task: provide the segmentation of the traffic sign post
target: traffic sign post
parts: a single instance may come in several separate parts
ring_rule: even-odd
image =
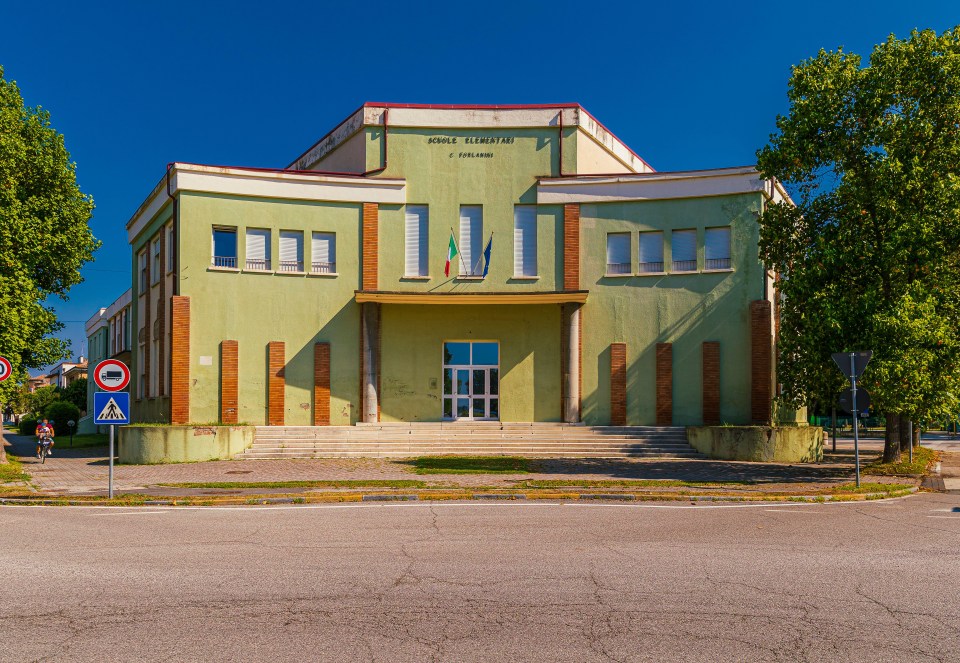
[[[113,482],[114,468],[115,430],[116,424],[130,424],[130,396],[129,392],[109,391],[94,393],[94,401],[95,425],[109,425],[108,497],[112,499],[114,495]],[[103,364],[110,362],[122,366],[126,376],[124,387],[129,381],[129,369],[123,364],[114,360],[108,360],[98,365],[95,375],[95,380],[99,387],[100,383],[99,378]],[[112,367],[110,370],[119,370]]]
[[[9,378],[12,374],[12,366],[9,360],[4,357],[0,356],[0,382],[1,382]]]
[[[864,371],[872,356],[872,350],[864,352],[835,353],[831,356],[840,369],[851,381],[851,387],[849,392],[845,392],[844,397],[849,393],[849,402],[853,418],[855,453],[856,487],[860,488],[860,472],[858,426],[858,404],[869,405],[869,397],[865,390],[860,389],[861,395],[858,400],[857,379]]]

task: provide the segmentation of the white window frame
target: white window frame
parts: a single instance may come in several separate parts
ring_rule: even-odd
[[[238,260],[239,246],[237,228],[236,226],[223,226],[213,225],[211,232],[211,265],[216,268],[229,269],[236,269],[238,265]],[[234,256],[216,256],[215,236],[217,232],[232,233],[234,237]]]
[[[538,230],[536,205],[515,205],[514,210],[514,278],[538,278],[538,247],[537,236]]]
[[[696,229],[689,229],[672,230],[671,237],[671,271],[674,273],[692,273],[697,271],[697,233]],[[678,246],[680,238],[688,238],[692,236],[693,244],[693,251],[692,258],[688,255],[682,256],[682,259],[678,259]]]
[[[277,273],[287,273],[300,274],[304,273],[304,235],[303,231],[297,230],[280,230],[279,235],[279,254],[277,264]],[[289,252],[290,248],[289,244],[290,240],[294,241],[294,245],[295,259],[291,259]],[[286,260],[285,257],[285,251],[287,251]]]
[[[732,261],[731,250],[732,234],[730,225],[720,227],[709,227],[705,229],[704,254],[704,271],[726,271],[732,269]],[[710,240],[719,236],[726,240],[718,249],[717,242]]]
[[[632,275],[632,232],[608,232],[606,242],[606,263],[605,276],[623,276]],[[626,254],[622,255],[625,250]]]
[[[424,278],[429,277],[429,266],[428,262],[429,250],[429,209],[427,205],[407,205],[405,210],[404,241],[404,278]]]
[[[138,258],[139,278],[138,283],[139,287],[138,290],[139,294],[145,293],[148,287],[147,278],[147,257],[148,249],[146,247],[138,253]]]
[[[336,256],[336,233],[332,232],[318,231],[314,231],[311,235],[311,253],[310,274],[320,274],[337,275]]]
[[[158,235],[151,243],[152,248],[151,267],[151,286],[159,283],[161,276],[161,268],[160,259],[162,235]]]
[[[483,273],[483,205],[461,205],[460,210],[459,243],[460,261],[459,273],[461,277],[480,277]]]
[[[264,228],[245,228],[245,246],[244,269],[248,271],[270,271],[272,263],[271,260],[271,250],[272,234],[270,229]],[[258,257],[257,248],[256,246],[251,247],[251,240],[258,237],[262,238],[262,257]]]

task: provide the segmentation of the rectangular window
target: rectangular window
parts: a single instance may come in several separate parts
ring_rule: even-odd
[[[318,274],[332,274],[336,273],[336,233],[312,232],[311,257],[311,273]]]
[[[212,237],[212,264],[215,267],[232,268],[237,268],[237,232],[235,227],[214,227]]]
[[[279,249],[280,255],[279,272],[303,272],[303,233],[299,231],[281,231]]]
[[[630,233],[609,233],[607,236],[607,257],[606,274],[611,275],[630,274],[632,270],[632,264],[630,240],[631,240]]]
[[[514,213],[514,276],[519,277],[537,277],[537,207],[533,205],[516,205]]]
[[[639,233],[639,272],[656,273],[664,271],[663,252],[663,234],[660,230],[651,232],[643,232]]]
[[[405,277],[428,277],[428,207],[424,205],[408,205],[405,214]]]
[[[477,276],[482,275],[483,269],[482,241],[483,227],[482,206],[472,205],[460,207],[460,226],[459,249],[462,262],[460,269],[461,276]]]
[[[269,229],[252,229],[248,228],[245,232],[246,236],[246,249],[245,264],[247,270],[259,270],[266,271],[271,269],[271,234]]]
[[[175,251],[174,232],[173,226],[171,224],[167,229],[167,271],[172,272],[174,268]]]
[[[704,266],[706,270],[731,269],[731,263],[730,245],[731,235],[729,227],[720,227],[718,228],[707,228],[705,232],[705,262]]]
[[[677,272],[687,272],[696,271],[697,267],[697,260],[696,255],[697,243],[696,230],[676,230],[671,233],[672,263],[672,271]]]
[[[159,237],[153,241],[153,255],[151,281],[153,285],[159,282],[161,274],[160,254],[161,244],[161,238]]]
[[[127,310],[123,310],[121,321],[122,331],[122,346],[123,350],[127,350],[130,348],[129,341],[128,315]]]
[[[138,264],[140,277],[139,278],[139,294],[143,294],[147,289],[148,285],[147,280],[147,254],[145,249],[138,254]]]

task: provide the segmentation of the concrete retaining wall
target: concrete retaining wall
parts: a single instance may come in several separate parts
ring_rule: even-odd
[[[687,435],[690,445],[710,458],[726,460],[765,462],[816,462],[823,459],[823,428],[808,426],[772,427],[766,426],[712,426],[710,427],[687,427]]]
[[[137,464],[172,463],[227,459],[253,445],[255,430],[253,426],[156,426],[144,427],[133,425],[119,427],[118,457],[120,463]]]

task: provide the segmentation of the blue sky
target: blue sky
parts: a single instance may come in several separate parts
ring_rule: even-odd
[[[67,302],[52,301],[77,354],[84,339],[83,322],[129,287],[129,252],[124,225],[172,161],[282,168],[364,101],[431,103],[580,103],[659,171],[751,164],[774,128],[775,116],[785,111],[789,66],[824,49],[844,48],[864,55],[891,33],[905,37],[913,27],[944,30],[960,23],[960,4],[955,0],[893,0],[786,3],[726,2],[535,2],[491,0],[482,3],[438,2],[222,2],[91,2],[12,3],[4,8],[0,60],[8,80],[16,80],[28,104],[45,106],[76,162],[80,188],[93,195],[97,206],[91,226],[104,245]]]

